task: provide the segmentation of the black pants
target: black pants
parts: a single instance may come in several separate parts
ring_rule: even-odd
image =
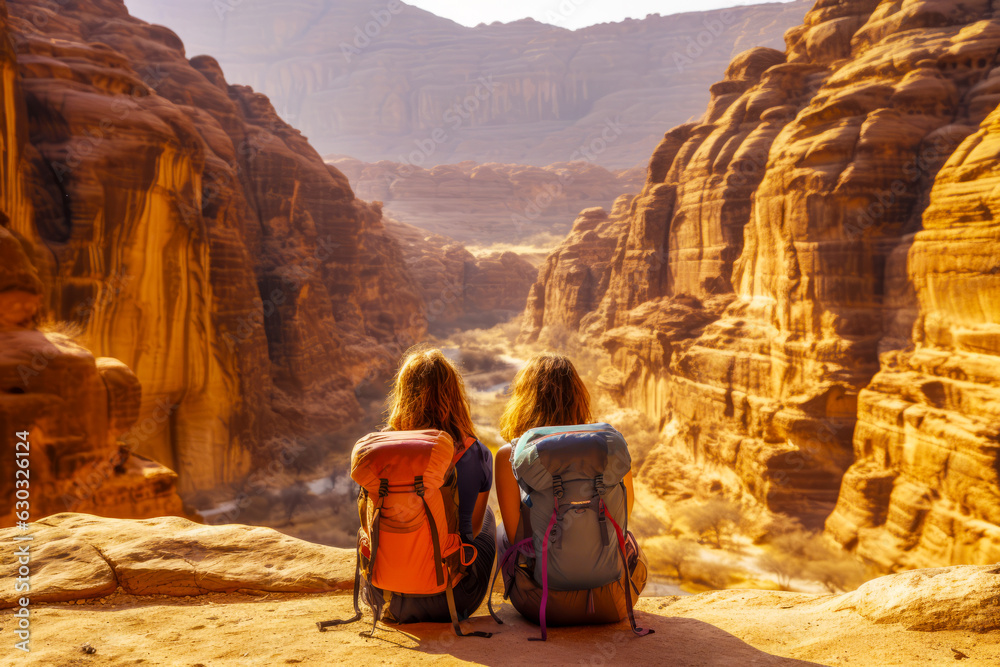
[[[464,577],[455,585],[454,592],[457,612],[460,620],[468,619],[482,604],[488,591],[496,549],[495,536],[495,520],[491,509],[487,508],[481,532],[472,540],[477,552],[476,560],[470,565]],[[393,594],[388,604],[388,612],[397,623],[434,622],[450,622],[450,615],[445,592],[431,596],[409,596]]]

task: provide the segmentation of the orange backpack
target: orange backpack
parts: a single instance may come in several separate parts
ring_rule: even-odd
[[[319,629],[360,620],[359,593],[362,576],[372,586],[391,594],[430,595],[445,593],[454,630],[459,635],[491,636],[482,632],[464,633],[459,623],[452,587],[474,558],[463,560],[463,547],[473,549],[472,545],[463,545],[459,534],[457,477],[454,466],[475,439],[469,438],[457,449],[450,434],[437,430],[385,431],[368,434],[355,444],[352,455],[351,478],[361,486],[358,499],[359,527],[354,590],[354,618],[320,622]],[[374,617],[372,634],[382,615],[382,606],[375,607],[367,600]]]

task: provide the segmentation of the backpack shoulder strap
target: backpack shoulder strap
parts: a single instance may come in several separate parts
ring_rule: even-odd
[[[452,461],[453,466],[468,452],[477,441],[476,436],[467,436],[462,442],[457,444],[455,455]]]
[[[492,633],[477,631],[467,632],[463,630],[457,612],[452,583],[452,573],[442,557],[436,522],[424,496],[425,493],[421,477],[417,477],[415,481],[415,489],[423,504],[426,516],[430,527],[436,571],[439,586],[443,582],[445,586],[446,599],[454,632],[458,636],[470,636],[490,638]]]

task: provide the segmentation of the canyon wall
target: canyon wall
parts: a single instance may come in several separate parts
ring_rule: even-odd
[[[601,375],[602,389],[659,420],[664,441],[648,458],[642,473],[654,486],[669,448],[683,448],[704,465],[724,470],[760,503],[817,527],[826,524],[831,535],[885,569],[945,563],[989,563],[1000,557],[1000,490],[995,397],[999,387],[997,349],[1000,252],[992,210],[994,144],[989,116],[1000,100],[1000,20],[989,3],[821,1],[786,36],[787,50],[753,49],[734,58],[701,120],[669,131],[652,156],[644,191],[607,214],[586,212],[572,233],[544,264],[528,300],[521,340],[535,340],[566,321],[611,353],[615,368]]]
[[[282,116],[304,131],[321,153],[339,153],[370,162],[386,159],[425,167],[468,160],[537,165],[585,158],[608,168],[631,168],[645,161],[663,129],[702,113],[707,86],[733,55],[754,45],[779,46],[784,30],[800,21],[808,6],[807,2],[773,3],[602,24],[574,31],[529,20],[467,28],[396,0],[268,0],[212,2],[201,0],[127,0],[135,15],[177,30],[193,52],[216,55],[229,79],[252,86],[271,97]],[[561,12],[576,12],[578,3],[552,3],[551,22],[559,24]]]
[[[386,228],[400,244],[406,266],[426,304],[426,320],[429,334],[447,335],[458,330],[490,327],[515,317],[523,308],[526,296],[537,277],[537,269],[520,254],[509,251],[494,251],[475,255],[460,243],[449,237],[428,232],[418,227],[386,218]]]
[[[4,227],[20,240],[43,288],[36,289],[42,318],[76,330],[71,347],[114,359],[132,371],[142,389],[128,394],[138,403],[134,429],[119,429],[117,439],[131,451],[176,470],[181,493],[245,482],[251,470],[264,471],[289,461],[289,442],[322,440],[329,446],[361,417],[354,389],[364,380],[391,371],[398,350],[417,340],[426,329],[425,304],[406,269],[399,246],[384,230],[380,209],[356,198],[342,173],[324,163],[299,132],[280,120],[266,97],[246,87],[227,84],[217,63],[209,57],[186,58],[181,40],[171,31],[131,18],[121,0],[21,2],[5,2],[2,48],[2,165],[0,200]],[[98,374],[84,352],[75,352],[90,383],[99,390]],[[15,378],[6,392],[32,395],[33,383]],[[106,438],[95,426],[93,439],[77,446],[91,450]],[[35,382],[50,388],[63,382],[54,377]],[[41,378],[57,374],[50,365],[38,370]],[[14,447],[4,432],[4,452]]]
[[[129,368],[114,358],[97,358],[64,333],[38,331],[36,324],[44,289],[19,240],[4,228],[0,229],[0,323],[0,448],[9,462],[0,483],[0,496],[8,501],[0,510],[0,525],[13,525],[16,520],[35,520],[46,515],[69,510],[115,515],[125,518],[145,518],[167,514],[186,516],[177,489],[177,475],[164,466],[135,453],[118,441],[124,436],[142,431],[138,424],[141,390],[138,380]]]
[[[854,441],[856,461],[847,473],[837,509],[827,524],[831,533],[844,544],[855,546],[864,557],[887,566],[925,567],[948,562],[994,563],[1000,559],[1000,339],[1000,226],[996,193],[1000,178],[996,168],[1000,147],[1000,110],[994,110],[948,159],[935,180],[921,230],[911,239],[907,275],[919,305],[913,348],[885,353],[879,372],[859,395],[858,420]]]

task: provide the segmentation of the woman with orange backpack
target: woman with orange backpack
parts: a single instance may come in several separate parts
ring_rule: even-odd
[[[547,637],[547,625],[579,625],[617,622],[628,618],[635,633],[640,636],[653,632],[636,626],[632,607],[646,583],[647,569],[644,557],[627,525],[634,501],[630,456],[623,436],[608,424],[592,422],[589,393],[571,361],[564,356],[545,354],[533,356],[514,378],[512,394],[499,423],[502,437],[510,442],[497,452],[495,471],[497,493],[504,535],[498,537],[503,554],[499,567],[507,596],[522,615],[540,625],[542,641]]]
[[[355,582],[355,618],[318,623],[320,629],[361,619],[358,594],[373,611],[375,625],[381,619],[398,623],[451,621],[458,635],[490,636],[481,632],[464,632],[459,624],[479,608],[488,590],[495,553],[495,519],[487,504],[492,482],[492,456],[475,435],[463,381],[458,371],[438,349],[415,349],[404,356],[388,398],[385,428],[358,441],[352,454],[351,478],[361,486],[358,500],[360,524]]]

